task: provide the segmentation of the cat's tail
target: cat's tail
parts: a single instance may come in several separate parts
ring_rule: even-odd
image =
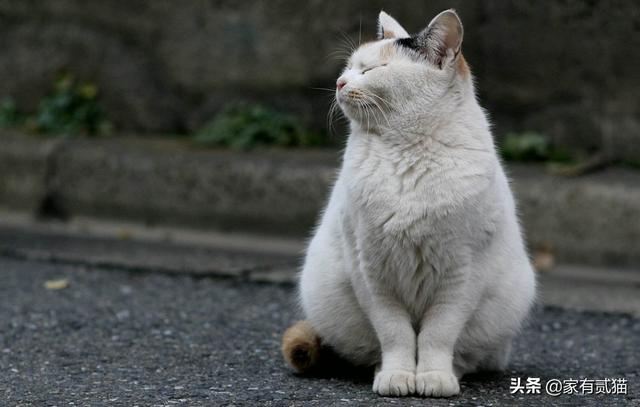
[[[320,338],[311,325],[306,321],[302,320],[297,322],[287,329],[284,334],[282,340],[282,351],[285,361],[299,372],[303,373],[308,371],[317,365],[319,359],[321,348],[321,343]]]

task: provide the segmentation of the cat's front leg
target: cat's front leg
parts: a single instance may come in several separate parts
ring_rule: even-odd
[[[432,304],[426,312],[421,322],[417,340],[418,352],[418,361],[416,373],[416,394],[432,397],[447,397],[459,394],[460,390],[459,382],[453,370],[453,355],[456,342],[477,303],[478,291],[465,277],[465,272],[461,270],[453,278],[445,279],[445,283],[436,295]]]
[[[381,364],[376,370],[373,386],[373,390],[377,393],[384,396],[404,396],[415,393],[415,378],[416,362],[415,358],[416,346],[416,334],[411,324],[410,317],[406,309],[395,299],[390,296],[379,293],[372,293],[369,303],[368,313],[380,342],[382,359]]]

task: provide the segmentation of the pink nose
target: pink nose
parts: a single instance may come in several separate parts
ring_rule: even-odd
[[[336,81],[336,86],[338,90],[341,90],[345,86],[347,82],[343,79],[338,79],[337,83]]]

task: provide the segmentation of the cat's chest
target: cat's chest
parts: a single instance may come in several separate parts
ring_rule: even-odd
[[[351,216],[358,217],[373,229],[379,229],[388,234],[402,233],[406,238],[416,226],[420,225],[422,230],[428,229],[434,231],[438,227],[437,222],[441,216],[439,205],[443,200],[443,193],[438,186],[437,174],[417,159],[400,162],[394,162],[378,155],[369,157],[365,160],[349,164],[347,175],[347,198]],[[447,174],[438,174],[441,178]]]
[[[369,167],[365,165],[351,170],[342,222],[352,231],[352,241],[360,251],[359,258],[367,259],[366,269],[376,272],[387,273],[392,270],[403,275],[391,276],[396,281],[411,287],[424,278],[431,279],[438,273],[450,269],[467,260],[486,234],[491,222],[481,196],[472,199],[462,194],[451,193],[455,180],[447,181],[447,175],[417,165],[401,167],[399,175],[398,168],[382,161]]]
[[[390,148],[378,142],[358,139],[350,144],[346,152],[343,170],[346,189],[347,206],[353,215],[362,218],[372,229],[381,229],[390,234],[413,235],[417,229],[419,237],[428,232],[435,235],[467,228],[472,213],[485,205],[486,193],[490,187],[491,160],[486,157],[470,157],[463,151],[446,151],[420,146],[399,150]]]
[[[446,235],[423,229],[419,232],[391,233],[378,229],[374,230],[364,223],[361,218],[351,218],[344,220],[348,230],[346,244],[353,266],[350,272],[364,275],[366,281],[375,281],[406,306],[412,315],[421,315],[427,305],[442,282],[448,271],[457,268],[456,264],[463,258],[456,253],[461,254],[463,249],[458,242],[449,240]]]
[[[399,176],[396,168],[382,163],[371,167],[363,166],[351,170],[342,222],[347,231],[346,242],[353,256],[356,272],[366,273],[373,280],[380,281],[417,315],[422,311],[448,271],[458,269],[470,256],[470,242],[476,234],[475,229],[479,226],[479,222],[470,222],[469,218],[483,219],[473,212],[475,207],[456,206],[459,202],[437,191],[447,184],[432,181],[432,174],[424,174],[422,168],[414,167],[404,176]]]

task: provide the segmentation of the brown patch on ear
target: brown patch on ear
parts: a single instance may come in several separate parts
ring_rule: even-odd
[[[395,55],[396,50],[394,45],[392,44],[387,44],[380,48],[380,56],[383,61],[385,61],[389,59],[394,55]]]
[[[395,38],[395,34],[393,32],[386,30],[384,30],[383,33],[383,39],[386,39]]]
[[[462,53],[459,54],[456,64],[456,68],[458,72],[462,77],[466,78],[470,76],[470,69]]]
[[[286,330],[282,339],[282,352],[285,359],[291,366],[301,373],[306,372],[317,364],[321,347],[320,338],[310,324],[306,321],[298,321]]]

